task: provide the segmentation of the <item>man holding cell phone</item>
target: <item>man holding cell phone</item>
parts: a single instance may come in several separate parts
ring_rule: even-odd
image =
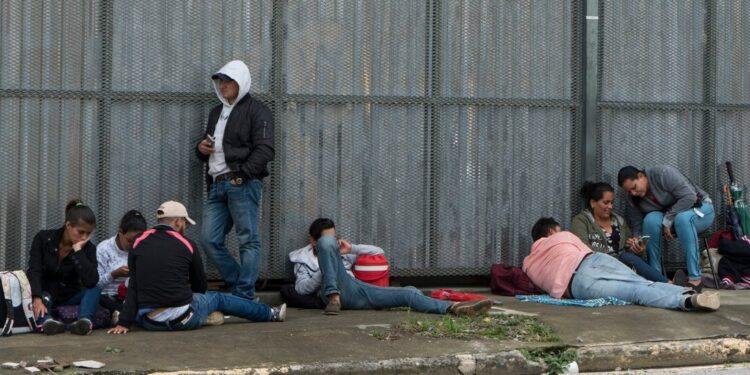
[[[208,193],[202,224],[201,237],[208,256],[216,266],[232,294],[249,299],[255,299],[255,283],[258,275],[260,262],[260,241],[258,213],[262,190],[262,179],[270,174],[266,165],[274,158],[274,126],[272,113],[266,105],[249,95],[251,76],[248,68],[242,61],[236,60],[228,63],[212,76],[213,86],[221,103],[210,111],[205,136],[195,145],[198,158],[207,163],[206,174]],[[233,225],[239,239],[239,262],[229,253],[225,239]]]

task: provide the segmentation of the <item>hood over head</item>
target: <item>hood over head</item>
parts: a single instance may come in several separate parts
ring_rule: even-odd
[[[238,96],[234,103],[235,104],[241,100],[249,91],[251,86],[251,76],[249,69],[245,63],[239,60],[233,60],[228,63],[218,71],[212,75],[213,85],[218,98],[226,106],[230,106],[227,100],[220,94],[218,78],[228,77],[238,83],[239,87],[239,91]]]

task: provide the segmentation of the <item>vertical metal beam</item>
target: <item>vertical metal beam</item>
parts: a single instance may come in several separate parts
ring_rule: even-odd
[[[586,67],[583,63],[586,59],[585,36],[586,30],[586,14],[585,1],[579,0],[572,0],[570,4],[571,8],[571,51],[570,55],[571,99],[577,104],[571,108],[572,133],[571,152],[571,191],[576,191],[583,181],[583,176],[586,176],[586,148],[588,144],[586,134],[586,93],[589,92],[584,85],[586,81]],[[580,201],[575,194],[570,194],[569,203],[574,212],[578,212]]]
[[[285,88],[284,65],[283,59],[284,51],[284,43],[286,32],[286,25],[284,21],[284,13],[288,3],[284,0],[273,1],[271,25],[272,60],[271,73],[270,99],[268,104],[271,108],[274,117],[275,131],[275,141],[274,148],[278,151],[282,142],[282,134],[278,125],[286,103],[281,100],[284,94]],[[280,232],[280,209],[281,179],[279,175],[280,171],[276,167],[276,162],[269,163],[270,183],[270,193],[269,224],[270,228],[269,239],[269,255],[267,271],[273,274],[277,274],[275,267],[282,268],[287,264],[283,260],[281,265],[274,264],[274,260],[287,258],[280,255],[280,245],[278,236]]]
[[[584,179],[597,180],[601,178],[600,162],[598,150],[599,117],[598,104],[600,85],[599,57],[600,45],[600,8],[597,0],[584,0],[585,5],[583,11],[585,15],[585,21],[584,44],[581,63],[584,67],[584,72],[582,76],[582,81],[583,92],[580,97],[583,114],[584,144]]]
[[[96,198],[97,207],[98,225],[102,230],[98,231],[97,237],[103,236],[110,229],[108,217],[110,194],[108,182],[109,178],[108,173],[111,169],[110,140],[110,130],[112,126],[112,80],[113,48],[113,24],[114,20],[113,9],[113,0],[100,0],[99,19],[98,21],[101,39],[100,87],[97,96],[97,110],[99,153],[97,169]]]
[[[429,169],[429,194],[430,199],[429,205],[428,252],[429,267],[434,268],[438,267],[439,247],[439,207],[439,167],[438,163],[440,150],[439,135],[439,126],[440,122],[438,105],[432,103],[427,105],[429,109],[427,121],[429,134],[430,149]],[[441,64],[440,59],[441,37],[441,0],[430,0],[428,18],[428,29],[430,36],[428,51],[430,62],[428,69],[429,78],[427,95],[433,98],[440,95]]]
[[[705,17],[704,24],[706,40],[703,57],[703,104],[709,107],[703,110],[702,127],[701,131],[702,139],[703,153],[700,178],[704,188],[709,191],[718,188],[722,162],[716,159],[716,136],[715,131],[716,127],[717,77],[717,58],[716,5],[714,0],[705,0]],[[713,197],[716,206],[720,201],[719,197]]]

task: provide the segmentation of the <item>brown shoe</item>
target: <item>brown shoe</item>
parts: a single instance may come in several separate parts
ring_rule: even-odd
[[[458,302],[454,304],[449,308],[449,312],[456,316],[470,316],[483,314],[487,312],[491,309],[492,305],[492,301],[485,299],[480,300],[476,300],[470,301]]]
[[[341,309],[341,303],[337,301],[329,301],[324,310],[324,314],[329,315],[337,315],[340,313]]]

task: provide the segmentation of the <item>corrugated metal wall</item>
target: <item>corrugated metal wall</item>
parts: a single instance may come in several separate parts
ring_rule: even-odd
[[[307,225],[319,215],[334,218],[341,234],[357,242],[378,244],[387,251],[396,275],[428,276],[486,274],[491,262],[519,263],[530,247],[529,228],[540,215],[554,215],[566,225],[580,207],[575,193],[583,178],[584,142],[598,142],[595,177],[610,178],[622,164],[673,163],[706,184],[716,185],[719,161],[743,152],[744,162],[734,157],[741,178],[748,174],[748,142],[736,134],[748,135],[749,73],[745,58],[749,49],[748,5],[741,1],[599,1],[599,94],[596,139],[585,139],[582,115],[583,1],[537,0],[337,0],[284,1],[0,0],[0,149],[5,161],[0,167],[0,268],[25,268],[30,240],[39,229],[61,225],[65,200],[80,196],[95,208],[99,219],[97,241],[113,235],[121,214],[134,207],[150,215],[162,200],[181,199],[200,222],[205,191],[202,168],[192,151],[204,128],[208,111],[217,101],[208,77],[230,59],[244,59],[254,76],[251,93],[269,105],[275,113],[277,156],[264,189],[262,214],[263,278],[288,277],[287,252],[304,245]],[[187,233],[198,240],[198,229]]]

